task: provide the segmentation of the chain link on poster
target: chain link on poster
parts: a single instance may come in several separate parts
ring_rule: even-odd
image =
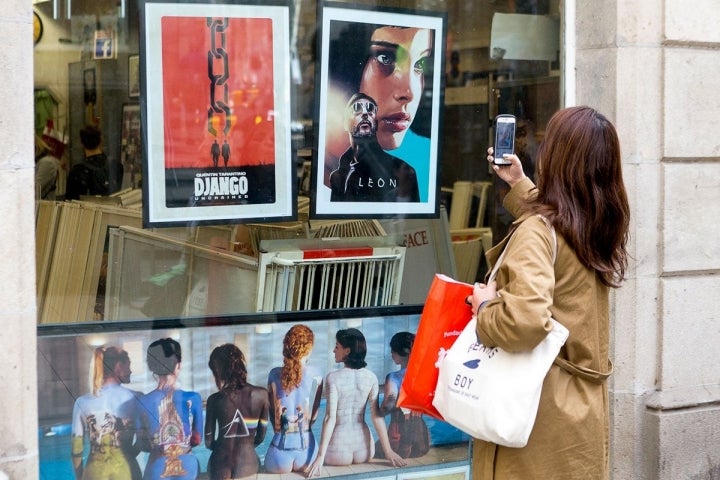
[[[231,113],[228,100],[228,88],[229,70],[225,31],[228,25],[228,18],[215,19],[208,17],[207,22],[209,30],[211,47],[208,53],[208,75],[210,79],[210,86],[209,93],[210,107],[208,111],[208,132],[217,138],[216,122],[219,126],[224,116],[225,122],[223,132],[226,137],[231,127]],[[215,67],[216,63],[220,63],[220,72],[216,74]],[[220,89],[220,96],[221,100],[218,100],[218,89]]]

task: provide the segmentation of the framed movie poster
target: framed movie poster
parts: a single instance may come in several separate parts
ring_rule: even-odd
[[[321,9],[319,55],[321,62],[316,86],[317,156],[313,161],[312,217],[438,217],[438,158],[443,88],[443,65],[446,18],[444,14],[394,9],[360,9],[355,5],[325,3]]]
[[[290,220],[296,216],[294,197],[295,175],[291,160],[289,18],[289,8],[286,3],[256,4],[220,3],[177,3],[148,0],[141,5],[141,87],[144,93],[141,98],[146,120],[143,126],[146,159],[143,180],[143,222],[146,227],[176,226],[191,223],[236,223],[253,220]]]

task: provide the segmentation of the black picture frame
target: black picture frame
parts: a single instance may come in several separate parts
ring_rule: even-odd
[[[143,226],[155,227],[293,220],[297,218],[296,173],[292,160],[290,86],[290,8],[287,1],[255,2],[222,1],[188,2],[140,0],[140,43],[141,100],[145,158],[143,176]]]
[[[324,2],[319,11],[318,72],[316,76],[316,129],[311,192],[311,218],[437,218],[439,214],[439,161],[442,108],[444,101],[444,58],[447,17],[445,13],[396,8],[364,7],[353,4]],[[345,126],[348,101],[356,92],[371,96],[377,105],[375,137],[380,148],[373,147],[374,165],[393,165],[392,170],[387,167],[362,169],[363,163],[348,157],[350,142]],[[392,45],[392,51],[381,52],[393,56],[402,51],[408,54],[409,64],[393,63],[395,68],[414,73],[411,99],[394,103],[387,94],[390,76],[388,71],[385,79],[371,79],[372,67],[369,52],[379,48],[374,36],[380,32],[390,33],[382,45]],[[355,189],[348,188],[347,177],[350,163],[353,167]],[[404,184],[401,175],[417,178],[416,187],[412,180]],[[333,171],[340,172],[333,180],[329,179]]]

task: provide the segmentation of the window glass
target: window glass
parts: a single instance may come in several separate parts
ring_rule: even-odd
[[[154,5],[158,19],[209,15],[189,3],[100,0],[52,0],[32,3],[40,27],[34,50],[35,90],[38,320],[40,324],[216,316],[273,311],[332,309],[421,304],[434,273],[441,272],[471,283],[488,271],[482,253],[505,233],[511,220],[501,204],[506,188],[493,177],[484,158],[493,141],[495,116],[510,113],[517,118],[514,146],[530,177],[534,174],[535,153],[550,115],[560,107],[561,4],[560,0],[396,0],[322,4],[316,0],[295,0],[287,4],[287,16],[273,16],[270,25],[254,19],[243,26],[246,38],[231,35],[237,17],[253,17],[235,3],[225,32],[223,10],[214,10],[213,48],[200,47],[186,23],[149,23],[145,5]],[[365,170],[346,154],[351,146],[364,145],[362,117],[374,117],[381,169]],[[169,173],[156,160],[195,151],[204,164],[189,178]],[[156,165],[163,176],[151,178],[154,192],[181,192],[181,208],[170,198],[142,194]],[[202,125],[203,138],[166,127],[184,115],[181,125]],[[170,216],[167,224],[147,222],[151,203]],[[246,159],[268,158],[277,163],[269,175],[258,159],[253,179]],[[225,60],[231,79],[242,77],[245,87],[224,88]],[[402,102],[405,116],[386,117],[392,101]],[[229,207],[207,200],[218,193],[238,200]],[[348,135],[347,104],[355,119],[358,135]],[[393,100],[398,80],[406,87],[405,100]],[[177,92],[208,97],[198,105]],[[362,173],[374,183],[350,183]],[[242,189],[248,180],[261,199]],[[371,99],[349,99],[354,93],[366,93]],[[187,191],[195,198],[186,215]],[[244,51],[227,53],[232,45],[244,46]],[[172,110],[161,102],[178,101]],[[208,131],[220,141],[215,149]]]
[[[37,20],[34,54],[37,232],[38,377],[44,397],[39,410],[41,476],[58,479],[103,475],[102,464],[124,444],[138,454],[109,458],[126,478],[159,478],[182,471],[198,478],[220,478],[211,455],[250,433],[260,441],[241,447],[250,460],[231,475],[248,478],[290,472],[283,462],[309,452],[322,437],[323,420],[330,405],[330,373],[343,369],[337,332],[361,332],[367,355],[363,378],[377,380],[378,398],[370,401],[384,410],[390,447],[409,463],[397,470],[384,458],[370,404],[345,400],[364,407],[362,434],[343,436],[342,441],[378,456],[325,468],[325,476],[392,478],[469,478],[468,436],[442,421],[398,408],[394,403],[433,274],[441,272],[471,284],[488,271],[482,253],[505,234],[511,219],[500,203],[507,189],[490,174],[485,153],[494,141],[496,115],[509,113],[517,118],[513,145],[530,177],[534,174],[535,153],[550,115],[561,106],[561,0],[395,0],[322,3],[316,0],[265,3],[101,0],[33,0]],[[268,388],[267,430],[259,439],[263,401],[234,405],[240,417],[225,418],[214,354],[242,350],[250,388]],[[158,345],[183,364],[171,401],[156,394],[168,377],[152,359]],[[285,395],[280,367],[286,363],[310,373],[299,383],[306,396]],[[202,441],[209,416],[216,442]],[[155,424],[140,412],[161,411]]]

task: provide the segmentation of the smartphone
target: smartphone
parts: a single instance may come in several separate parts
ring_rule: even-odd
[[[495,134],[494,157],[493,163],[496,165],[508,165],[512,162],[503,158],[503,154],[513,154],[514,150],[516,123],[516,119],[514,115],[506,114],[500,114],[495,119]]]

